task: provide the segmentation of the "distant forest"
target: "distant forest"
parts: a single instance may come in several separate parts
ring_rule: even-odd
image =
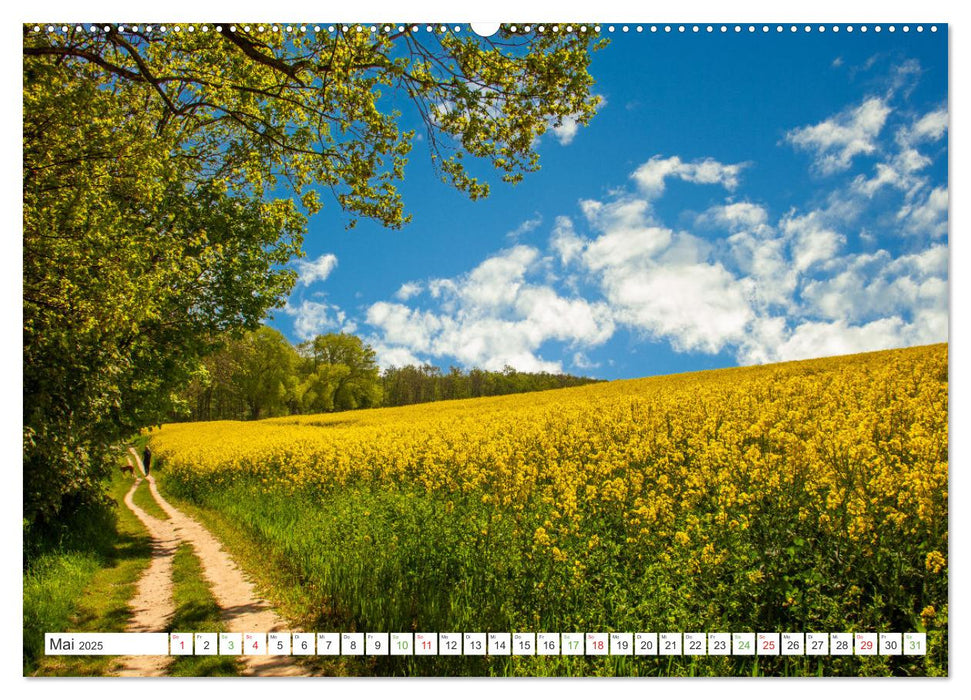
[[[278,331],[265,326],[238,339],[226,340],[220,349],[203,360],[203,368],[179,397],[178,408],[170,417],[171,421],[253,420],[277,416],[352,410],[362,408],[389,407],[445,400],[513,394],[583,385],[601,380],[562,374],[520,372],[508,366],[501,371],[466,370],[453,366],[446,371],[431,365],[378,368],[374,350],[355,335],[343,334],[321,335],[294,346]]]

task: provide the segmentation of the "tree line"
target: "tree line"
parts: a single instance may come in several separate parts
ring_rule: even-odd
[[[227,338],[219,350],[204,358],[200,369],[185,389],[170,416],[170,420],[252,420],[276,416],[352,410],[362,408],[400,406],[442,400],[484,397],[576,386],[599,380],[565,374],[519,372],[509,366],[500,371],[473,369],[466,371],[454,366],[445,371],[432,365],[379,368],[374,350],[358,337],[350,334],[324,334],[293,346],[278,330],[263,326],[238,338]]]

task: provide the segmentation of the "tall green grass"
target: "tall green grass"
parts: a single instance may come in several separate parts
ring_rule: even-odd
[[[70,617],[75,610],[78,597],[102,565],[103,560],[96,553],[76,551],[46,553],[37,557],[23,574],[23,639],[24,675],[31,675],[37,668],[38,661],[44,654],[44,635],[48,632],[66,631],[70,625]]]
[[[102,675],[108,672],[112,658],[95,656],[61,657],[44,655],[44,633],[49,632],[123,632],[130,617],[128,601],[134,593],[135,583],[151,559],[150,539],[142,526],[128,509],[107,504],[100,506],[90,506],[78,512],[73,520],[62,522],[59,528],[25,542],[25,558],[23,576],[23,675]],[[109,496],[119,504],[133,482],[117,473],[109,486]]]
[[[748,591],[732,592],[732,581],[721,581],[717,598],[731,606],[731,611],[707,596],[701,578],[676,571],[671,563],[625,551],[610,534],[610,523],[593,523],[604,544],[588,558],[579,577],[533,559],[518,535],[515,514],[496,511],[485,515],[480,503],[443,500],[435,495],[355,487],[327,495],[286,495],[266,490],[265,484],[239,484],[227,490],[190,493],[163,479],[164,487],[178,496],[191,499],[205,511],[214,512],[267,553],[260,564],[288,572],[275,578],[276,598],[298,600],[302,627],[316,631],[556,631],[843,631],[847,625],[838,599],[819,598],[813,612],[818,618],[804,627],[769,627],[758,602]],[[348,672],[387,675],[669,676],[812,675],[933,675],[946,670],[946,658],[894,657],[762,657],[435,657],[375,657],[364,667],[348,667]],[[879,601],[858,612],[858,629],[877,624]],[[846,572],[822,571],[820,575],[837,582]],[[881,625],[873,631],[892,631]]]

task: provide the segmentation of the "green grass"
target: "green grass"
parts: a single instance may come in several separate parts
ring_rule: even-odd
[[[219,608],[203,575],[201,564],[190,544],[182,542],[176,550],[173,565],[173,596],[176,608],[175,614],[169,626],[169,632],[219,632],[226,631]],[[235,676],[240,674],[241,666],[238,657],[214,656],[175,656],[169,670],[169,676]]]
[[[144,478],[137,488],[133,495],[133,503],[155,519],[168,520],[169,516],[160,506],[153,497],[150,490],[149,484]]]
[[[109,674],[112,658],[95,656],[44,656],[44,632],[123,632],[130,617],[128,602],[134,593],[136,581],[149,563],[151,554],[150,539],[141,524],[127,508],[120,506],[108,511],[86,514],[90,519],[82,517],[76,537],[47,552],[37,555],[24,567],[24,676],[96,676]],[[132,482],[117,472],[110,485],[109,494],[119,505]]]
[[[97,554],[82,552],[65,552],[43,555],[34,561],[23,577],[24,635],[23,643],[24,663],[24,675],[33,675],[41,662],[45,661],[43,649],[45,632],[67,630],[71,615],[74,610],[78,593],[87,585],[98,570],[101,563]]]

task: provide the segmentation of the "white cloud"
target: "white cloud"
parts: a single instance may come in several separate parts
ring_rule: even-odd
[[[726,345],[739,342],[744,337],[746,325],[752,320],[753,314],[736,279],[719,264],[698,263],[693,265],[655,266],[645,269],[616,268],[604,271],[603,284],[605,295],[614,311],[615,318],[655,337],[668,340],[676,351],[720,352]]]
[[[298,282],[304,285],[309,285],[317,281],[322,281],[326,280],[338,263],[337,257],[333,254],[328,253],[320,256],[314,260],[296,260],[294,264],[299,277]]]
[[[770,306],[791,306],[791,296],[796,287],[797,273],[787,255],[786,239],[768,221],[768,213],[763,207],[747,202],[740,202],[711,208],[696,217],[695,224],[702,229],[712,229],[716,231],[728,231],[730,235],[718,244],[722,264],[733,268],[742,276],[739,282],[745,290],[745,296],[755,308],[765,310]]]
[[[414,282],[407,282],[402,284],[400,288],[395,292],[394,297],[402,301],[406,301],[419,294],[423,291],[423,287],[420,283]]]
[[[591,361],[589,357],[583,352],[576,352],[573,356],[572,364],[576,367],[582,370],[596,369],[600,367],[602,363]]]
[[[914,118],[896,131],[896,139],[877,140],[891,110],[882,99],[874,98],[817,126],[794,130],[788,137],[796,146],[812,151],[820,171],[844,170],[859,153],[883,154],[871,177],[845,177],[841,186],[812,196],[824,206],[808,210],[792,209],[775,219],[766,207],[750,201],[729,201],[682,220],[690,230],[671,228],[651,206],[671,177],[698,184],[719,184],[730,191],[738,186],[742,164],[726,165],[709,158],[685,163],[679,156],[650,158],[631,175],[637,187],[614,191],[601,200],[580,200],[581,217],[557,216],[545,250],[522,243],[497,252],[463,275],[403,284],[394,301],[377,302],[368,309],[367,321],[375,331],[373,344],[385,364],[449,357],[466,366],[500,369],[507,364],[528,371],[561,371],[560,359],[543,357],[550,342],[564,345],[563,359],[578,368],[591,367],[585,351],[609,341],[618,327],[667,343],[677,352],[732,353],[741,363],[759,363],[943,341],[948,335],[947,245],[933,245],[897,256],[876,248],[890,223],[907,232],[939,236],[946,230],[947,189],[929,189],[924,171],[930,162],[919,146],[943,137],[947,115],[940,109]],[[872,195],[884,187],[905,202],[895,222],[892,213],[867,217]],[[866,243],[864,253],[846,245],[853,234]],[[421,306],[413,301],[420,291],[428,291]],[[537,216],[518,227],[533,230]]]
[[[506,234],[507,239],[514,241],[518,240],[518,238],[531,232],[541,225],[543,220],[541,215],[535,214],[534,216],[524,221],[517,227]]]
[[[383,302],[377,302],[367,309],[366,320],[371,325],[383,329],[382,341],[391,345],[407,347],[414,351],[427,353],[431,351],[433,336],[442,330],[443,321],[433,313],[414,310],[402,304]]]
[[[585,247],[587,241],[576,234],[572,222],[568,217],[560,216],[556,220],[550,240],[551,247],[557,254],[562,265],[566,266],[579,257]]]
[[[814,210],[799,217],[793,213],[788,214],[780,223],[780,228],[788,239],[792,253],[792,262],[797,272],[805,272],[815,265],[829,261],[845,243],[845,236],[833,230],[824,219],[823,213],[818,210]]]
[[[797,148],[814,153],[814,166],[817,171],[826,175],[846,170],[857,155],[874,153],[876,146],[876,140],[890,113],[890,108],[882,98],[872,97],[866,99],[860,106],[840,113],[815,125],[796,128],[787,133],[786,139]]]
[[[923,201],[905,204],[897,214],[897,219],[901,225],[901,231],[908,234],[919,236],[925,236],[937,238],[942,237],[947,234],[948,206],[948,192],[946,187],[940,186],[930,191]]]
[[[750,229],[764,226],[768,220],[768,213],[763,207],[749,202],[739,202],[712,207],[697,217],[696,223],[703,226],[720,226],[732,231],[743,229]]]
[[[866,196],[871,197],[885,185],[900,190],[910,190],[922,182],[920,178],[913,177],[912,173],[928,165],[930,161],[915,151],[909,150],[901,154],[897,163],[878,163],[875,167],[875,173],[872,177],[868,178],[861,174],[856,177],[851,185],[854,191]]]
[[[670,229],[656,226],[645,226],[636,228],[620,227],[616,229],[609,229],[607,233],[588,243],[583,258],[587,267],[594,271],[647,264],[671,245],[673,233]]]
[[[829,278],[808,282],[801,295],[810,313],[831,320],[843,320],[847,322],[861,322],[867,319],[904,315],[913,318],[922,312],[948,308],[947,251],[945,246],[938,245],[919,253],[893,259],[887,251],[849,256],[840,261],[841,271]]]
[[[898,141],[909,146],[926,140],[933,141],[940,140],[948,128],[949,116],[946,108],[942,107],[927,113],[915,121],[909,129],[903,130],[898,134]]]
[[[571,116],[567,116],[562,119],[560,124],[553,127],[552,130],[559,143],[564,146],[568,145],[572,142],[576,135],[578,130],[578,122]]]
[[[398,303],[378,302],[368,309],[367,322],[378,331],[376,339],[389,362],[404,355],[393,355],[396,348],[413,356],[450,357],[465,365],[497,370],[509,365],[524,371],[562,371],[561,362],[543,360],[537,353],[547,341],[561,341],[572,345],[589,347],[605,342],[615,330],[612,316],[606,304],[589,302],[579,297],[565,298],[548,285],[535,283],[532,279],[542,268],[538,249],[520,245],[493,255],[468,273],[457,278],[433,280],[428,286],[439,305],[436,310],[418,310]]]
[[[799,274],[787,256],[786,242],[775,234],[774,228],[764,232],[741,231],[731,236],[728,241],[731,260],[743,276],[739,281],[745,292],[745,296],[755,309],[765,314],[772,307],[789,310],[793,307],[793,295],[797,287]]]
[[[286,314],[294,317],[294,329],[297,336],[305,341],[318,335],[333,332],[354,333],[357,329],[356,323],[349,319],[344,311],[335,305],[309,300],[305,300],[295,307],[288,302],[283,310]]]
[[[647,201],[620,197],[610,202],[585,202],[583,208],[590,224],[602,234],[586,243],[581,257],[583,265],[598,280],[604,297],[616,320],[653,337],[666,339],[679,351],[719,352],[726,345],[740,340],[753,314],[745,295],[743,285],[719,262],[709,263],[710,246],[698,237],[657,225],[649,215]],[[741,215],[741,210],[730,210]]]
[[[374,351],[376,362],[381,369],[386,369],[390,367],[402,367],[410,365],[416,366],[420,366],[425,363],[409,350],[399,346],[389,346],[378,340],[372,337],[365,339]]]
[[[937,244],[919,253],[901,256],[889,264],[887,269],[890,274],[911,274],[923,277],[937,276],[943,278],[947,276],[948,272],[949,252],[946,244]]]
[[[523,289],[515,304],[516,315],[525,322],[522,331],[533,345],[537,346],[549,339],[565,341],[580,341],[588,345],[598,345],[609,339],[614,329],[610,312],[604,304],[592,304],[581,298],[568,299],[560,296],[552,288],[545,286],[531,286]]]
[[[946,336],[947,314],[946,247],[942,246],[894,259],[887,252],[845,254],[847,229],[863,210],[863,199],[834,190],[826,207],[802,212],[793,209],[772,224],[765,208],[750,202],[732,202],[708,209],[693,220],[698,228],[710,231],[709,240],[664,226],[652,213],[649,198],[658,188],[648,186],[644,198],[621,193],[605,201],[586,200],[580,204],[588,224],[598,235],[585,240],[570,227],[550,240],[563,260],[578,260],[597,283],[617,323],[669,343],[674,350],[713,353],[732,350],[741,363],[765,362],[942,340]],[[944,188],[935,199],[907,213],[909,220],[934,222],[934,213],[947,208]],[[656,161],[647,182],[662,185],[675,163]]]
[[[856,177],[852,184],[853,190],[870,198],[885,185],[904,192],[908,201],[912,199],[927,186],[927,177],[918,174],[933,162],[931,158],[920,152],[917,147],[927,141],[938,141],[947,130],[948,118],[946,110],[942,108],[930,112],[916,119],[910,125],[899,128],[895,138],[897,150],[887,161],[879,163],[875,166],[875,173],[870,179],[861,174]]]
[[[843,320],[828,322],[805,322],[797,326],[788,339],[776,346],[770,357],[770,361],[786,361],[865,352],[938,342],[948,338],[940,336],[942,313],[927,315],[910,324],[897,316],[878,319],[862,325],[851,325]],[[943,312],[944,323],[943,328],[946,334],[946,312]]]
[[[740,172],[747,165],[743,163],[733,164],[723,164],[711,158],[684,163],[678,155],[666,158],[657,155],[638,167],[631,176],[645,195],[652,199],[659,197],[665,189],[665,179],[675,177],[688,182],[699,184],[719,184],[729,190],[734,190],[738,185]]]
[[[523,245],[519,245],[485,260],[463,279],[454,289],[466,307],[483,310],[498,309],[510,306],[515,300],[524,282],[525,275],[530,266],[537,261],[540,252],[535,248]]]
[[[918,83],[922,70],[919,63],[916,59],[909,59],[893,67],[889,81],[890,83],[887,92],[887,96],[892,96],[897,93],[900,93],[904,99],[908,98]]]

